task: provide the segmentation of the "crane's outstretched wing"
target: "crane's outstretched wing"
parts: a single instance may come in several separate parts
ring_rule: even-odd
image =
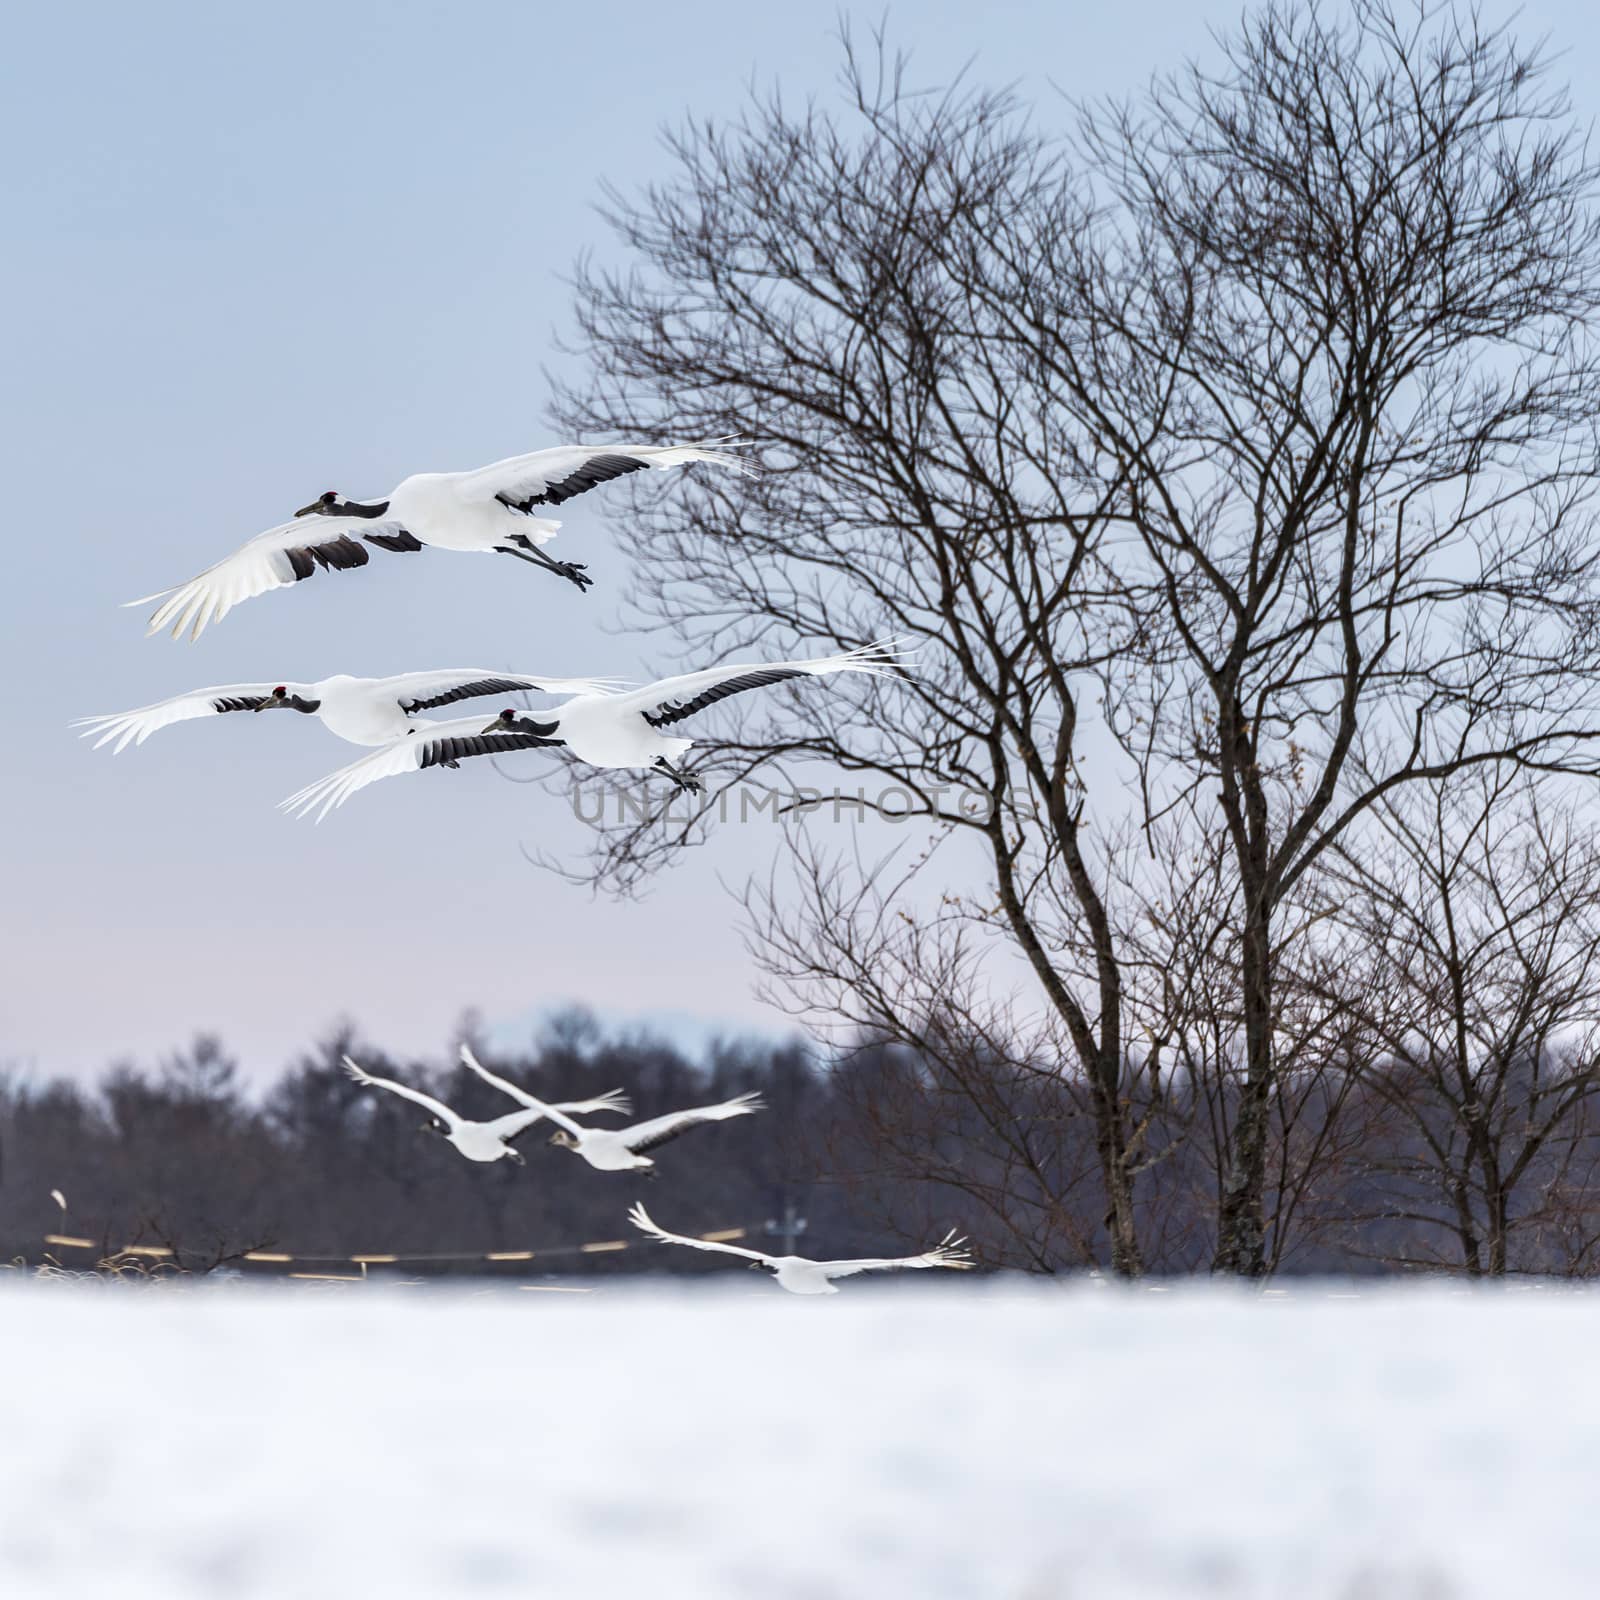
[[[674,1234],[659,1227],[649,1216],[642,1204],[635,1204],[628,1213],[628,1220],[641,1231],[660,1242],[675,1244],[708,1252],[726,1254],[771,1264],[773,1258],[761,1252],[727,1243]]]
[[[348,1075],[355,1081],[365,1086],[379,1087],[424,1107],[449,1126],[458,1126],[462,1120],[454,1111],[430,1095],[398,1082],[366,1073],[346,1054],[342,1059]]]
[[[672,725],[730,696],[790,679],[846,673],[893,677],[902,671],[903,654],[897,649],[897,641],[882,641],[830,656],[769,663],[735,663],[664,679],[637,689],[626,690],[615,697],[620,706],[639,711],[653,727]]]
[[[759,1093],[746,1093],[724,1103],[670,1113],[619,1131],[627,1150],[640,1154],[664,1144],[697,1126],[759,1111],[765,1108]]]
[[[517,1132],[546,1116],[544,1104],[518,1085],[493,1073],[479,1062],[469,1046],[464,1041],[460,1047],[460,1057],[463,1064],[491,1085],[528,1108],[527,1114],[518,1113],[499,1120],[503,1122],[518,1121]],[[550,1109],[564,1113],[568,1117],[589,1114],[629,1114],[632,1105],[624,1091],[614,1090],[585,1100],[553,1103]],[[512,1136],[508,1133],[501,1136],[508,1138]]]
[[[197,639],[206,626],[221,620],[235,605],[268,591],[296,583],[320,568],[342,570],[366,565],[370,556],[362,540],[380,542],[389,549],[421,549],[421,545],[397,519],[313,515],[293,520],[259,534],[231,554],[187,582],[125,604],[133,607],[161,601],[149,618],[148,635],[170,626],[175,640],[189,627],[191,640]]]
[[[627,1097],[618,1090],[586,1101],[557,1103],[551,1110],[574,1114],[604,1112],[625,1114],[631,1109]],[[487,1124],[488,1129],[508,1143],[528,1128],[548,1118],[545,1110],[526,1108],[520,1111],[508,1114]]]
[[[527,731],[509,729],[486,732],[481,717],[434,723],[420,721],[413,733],[309,784],[278,804],[280,809],[300,818],[315,810],[318,823],[353,794],[375,782],[401,774],[478,757],[560,744],[556,741]]]
[[[544,1113],[530,1109],[525,1109],[502,1116],[485,1124],[486,1130],[508,1143],[521,1133],[544,1119]]]
[[[524,1113],[514,1115],[529,1117],[520,1126],[525,1127],[542,1118],[547,1118],[572,1135],[581,1135],[583,1129],[569,1117],[561,1106],[545,1103],[525,1089],[491,1072],[480,1063],[468,1045],[462,1042],[459,1052],[462,1063],[490,1084],[518,1101],[528,1110]]]
[[[952,1230],[936,1247],[919,1255],[902,1258],[869,1258],[815,1263],[829,1280],[868,1271],[943,1268],[966,1271],[975,1265],[967,1251],[966,1242]]]
[[[625,680],[614,678],[571,678],[537,674],[498,673],[488,669],[443,669],[436,671],[401,675],[385,680],[386,687],[392,689],[402,710],[409,714],[435,708],[476,697],[525,691],[558,694],[610,694]]]
[[[266,703],[277,687],[286,689],[290,703],[303,710],[315,706],[314,685],[299,683],[261,683],[224,685],[198,689],[156,703],[117,714],[78,718],[70,725],[84,730],[79,737],[94,738],[94,749],[115,739],[114,753],[120,753],[130,742],[141,744],[154,732],[181,721],[238,711],[254,711]]]
[[[497,499],[525,513],[540,505],[557,506],[597,486],[634,471],[650,469],[664,470],[698,461],[748,474],[755,471],[754,463],[737,453],[747,442],[732,436],[721,439],[663,446],[632,444],[596,446],[562,445],[499,461],[458,477],[458,487],[467,498]]]

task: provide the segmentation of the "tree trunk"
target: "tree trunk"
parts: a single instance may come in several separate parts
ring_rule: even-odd
[[[1452,1196],[1457,1216],[1457,1231],[1462,1251],[1464,1266],[1469,1277],[1477,1278],[1483,1276],[1483,1267],[1480,1242],[1472,1214],[1470,1196],[1465,1182],[1457,1180],[1451,1184]]]
[[[1270,926],[1263,895],[1257,890],[1248,895],[1241,954],[1242,991],[1246,1040],[1246,1079],[1233,1132],[1221,1208],[1213,1271],[1255,1278],[1266,1275],[1264,1197],[1273,1069],[1271,1019],[1272,980]]]
[[[1097,1145],[1108,1208],[1105,1221],[1110,1241],[1112,1270],[1118,1277],[1133,1278],[1143,1274],[1143,1260],[1138,1241],[1133,1202],[1133,1185],[1125,1136],[1123,1109],[1119,1103],[1120,1063],[1102,1062],[1093,1075]]]
[[[1495,1186],[1488,1193],[1488,1225],[1487,1229],[1488,1261],[1488,1275],[1492,1277],[1504,1277],[1507,1271],[1510,1199],[1502,1188]]]

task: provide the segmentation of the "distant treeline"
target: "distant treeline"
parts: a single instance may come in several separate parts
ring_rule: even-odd
[[[597,1173],[569,1153],[548,1147],[548,1125],[538,1125],[519,1138],[528,1166],[472,1164],[420,1129],[427,1116],[414,1105],[352,1083],[339,1064],[347,1050],[369,1069],[430,1091],[467,1116],[492,1118],[516,1107],[459,1065],[390,1057],[342,1034],[311,1048],[262,1096],[245,1093],[236,1064],[218,1040],[204,1036],[154,1070],[116,1065],[92,1089],[67,1080],[0,1083],[0,1255],[37,1261],[45,1233],[70,1233],[111,1249],[134,1243],[170,1245],[186,1265],[204,1270],[256,1249],[301,1254],[485,1252],[559,1246],[632,1235],[623,1218],[633,1199],[646,1198],[662,1223],[681,1232],[761,1225],[794,1203],[822,1248],[866,1252],[896,1241],[837,1185],[816,1181],[819,1165],[804,1136],[832,1115],[829,1082],[799,1045],[714,1043],[697,1061],[658,1039],[606,1037],[590,1019],[574,1012],[562,1017],[525,1053],[503,1053],[474,1041],[486,1064],[556,1101],[623,1087],[634,1102],[633,1120],[755,1089],[766,1097],[768,1112],[725,1127],[709,1126],[663,1149],[654,1181]],[[615,1270],[645,1258],[655,1269],[704,1270],[707,1259],[655,1247],[628,1256],[551,1257],[562,1270]],[[64,1264],[89,1264],[93,1253],[64,1251]]]
[[[254,1250],[308,1255],[552,1250],[543,1266],[502,1270],[584,1272],[726,1270],[711,1258],[654,1246],[585,1256],[560,1247],[632,1236],[623,1216],[635,1198],[677,1232],[749,1228],[750,1242],[780,1248],[761,1231],[790,1205],[807,1222],[801,1252],[837,1255],[895,1252],[960,1227],[986,1264],[1059,1273],[1105,1264],[1109,1249],[1097,1194],[1093,1119],[1083,1115],[1082,1086],[1035,1063],[967,1062],[955,1084],[949,1066],[896,1048],[864,1047],[825,1064],[801,1043],[719,1041],[695,1057],[656,1038],[605,1033],[586,1013],[568,1012],[521,1054],[477,1046],[488,1065],[554,1100],[625,1088],[639,1118],[756,1089],[768,1103],[763,1115],[698,1130],[659,1152],[659,1176],[649,1180],[595,1172],[532,1129],[519,1140],[529,1165],[474,1165],[419,1129],[424,1116],[412,1105],[353,1084],[339,1066],[347,1049],[372,1070],[426,1088],[469,1116],[503,1114],[504,1099],[452,1063],[395,1059],[338,1035],[311,1049],[262,1095],[248,1095],[220,1042],[202,1037],[152,1071],[116,1065],[96,1084],[0,1080],[0,1257],[39,1261],[47,1232],[88,1238],[107,1251],[134,1243],[171,1246],[183,1266],[205,1271]],[[1281,1179],[1274,1192],[1278,1270],[1365,1272],[1423,1267],[1463,1270],[1461,1218],[1436,1156],[1453,1128],[1419,1119],[1403,1074],[1318,1074],[1284,1118],[1275,1154]],[[1227,1122],[1230,1106],[1178,1079],[1150,1119],[1140,1221],[1151,1272],[1204,1271],[1215,1236],[1221,1188],[1212,1129]],[[1575,1122],[1519,1171],[1505,1196],[1504,1256],[1483,1269],[1586,1274],[1594,1269],[1591,1185],[1600,1139]],[[437,1262],[419,1271],[482,1271],[483,1264]],[[56,1251],[67,1265],[89,1265],[95,1251]]]

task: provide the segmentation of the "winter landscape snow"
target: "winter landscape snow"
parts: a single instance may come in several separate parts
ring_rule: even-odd
[[[499,1595],[788,1600],[1130,1600],[1199,1596],[1249,1600],[1451,1600],[1592,1595],[1600,1586],[1600,1386],[1594,1293],[1537,1289],[1474,1293],[1437,1285],[1296,1284],[1264,1296],[1207,1285],[1151,1290],[897,1280],[806,1303],[735,1272],[725,1284],[627,1286],[577,1294],[367,1286],[324,1290],[248,1286],[116,1291],[19,1279],[0,1290],[0,1354],[7,1380],[0,1444],[0,1594],[34,1600]]]

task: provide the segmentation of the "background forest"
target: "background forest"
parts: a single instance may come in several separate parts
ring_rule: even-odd
[[[755,1089],[767,1100],[766,1113],[668,1149],[652,1182],[593,1172],[531,1130],[520,1139],[529,1167],[471,1165],[421,1130],[414,1107],[359,1089],[338,1065],[349,1048],[371,1069],[428,1088],[468,1115],[498,1115],[501,1098],[464,1069],[439,1061],[389,1059],[341,1036],[316,1044],[262,1095],[247,1094],[222,1044],[202,1038],[154,1071],[116,1065],[94,1087],[9,1077],[0,1084],[0,1258],[85,1265],[90,1253],[43,1246],[46,1232],[91,1238],[106,1252],[131,1244],[169,1245],[183,1266],[205,1272],[255,1249],[316,1256],[546,1251],[541,1264],[415,1263],[419,1272],[714,1272],[720,1264],[687,1251],[644,1249],[581,1256],[578,1244],[631,1236],[622,1215],[635,1198],[681,1232],[745,1227],[754,1240],[791,1205],[806,1224],[800,1250],[823,1255],[879,1254],[961,1228],[985,1265],[1056,1274],[1105,1264],[1106,1237],[1093,1126],[1080,1087],[1042,1063],[916,1055],[899,1044],[866,1044],[826,1061],[800,1044],[715,1042],[697,1057],[651,1037],[609,1035],[585,1012],[559,1015],[525,1053],[476,1048],[488,1064],[548,1098],[578,1098],[623,1086],[641,1118]],[[1310,1069],[1274,1122],[1273,1270],[1365,1272],[1425,1267],[1472,1273],[1545,1272],[1587,1277],[1600,1265],[1600,1210],[1593,1197],[1600,1142],[1585,1075],[1537,1070],[1534,1055],[1510,1051],[1480,1114],[1486,1137],[1474,1145],[1453,1078],[1440,1065],[1389,1055],[1361,1073]],[[1204,1270],[1220,1205],[1218,1138],[1236,1109],[1229,1082],[1176,1072],[1149,1123],[1138,1219],[1149,1273]]]

